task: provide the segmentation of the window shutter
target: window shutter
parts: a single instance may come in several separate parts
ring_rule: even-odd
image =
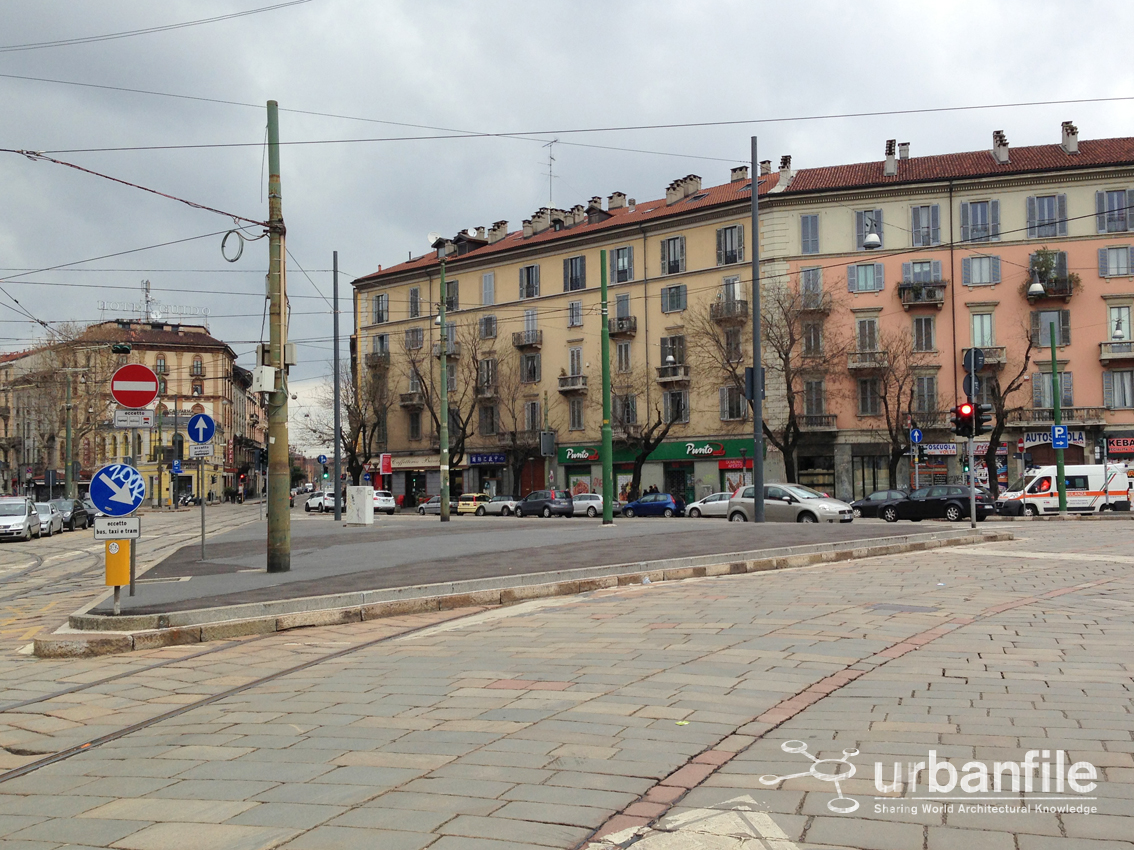
[[[912,281],[912,262],[902,262],[902,284],[909,283]]]
[[[970,205],[966,202],[962,202],[960,206],[960,215],[961,241],[964,242],[968,241],[970,237]]]
[[[563,261],[563,291],[570,291],[570,260],[566,257]]]
[[[662,239],[660,243],[661,249],[661,257],[660,274],[664,275],[668,274],[667,251],[667,239]]]
[[[930,244],[935,245],[940,244],[940,206],[935,204],[930,206]]]
[[[1037,238],[1036,207],[1036,199],[1033,195],[1026,198],[1026,225],[1028,238]]]
[[[678,336],[674,338],[674,352],[676,360],[678,364],[685,364],[685,336]]]
[[[942,273],[942,265],[940,260],[933,260],[931,263],[931,276],[933,281],[939,281],[943,280]]]
[[[1043,373],[1036,372],[1032,374],[1033,408],[1044,408],[1044,394],[1043,385],[1044,377]],[[1038,323],[1035,318],[1035,314],[1032,315],[1034,319],[1033,324]]]
[[[884,247],[883,215],[881,209],[874,209],[874,225],[875,231],[881,241],[880,248]]]
[[[865,213],[862,211],[855,211],[855,226],[856,250],[863,250],[863,246],[866,231],[865,226]]]
[[[716,229],[716,252],[717,258],[716,262],[718,266],[724,265],[725,256],[724,247],[724,228]]]
[[[519,271],[519,298],[522,299],[525,297],[525,271],[522,267]]]
[[[1060,310],[1060,339],[1059,344],[1064,345],[1070,345],[1071,340],[1070,327],[1070,310]]]
[[[990,283],[997,284],[1001,282],[1001,261],[999,256],[990,256]]]
[[[965,286],[971,286],[971,258],[966,257],[962,259],[962,284]]]
[[[1131,246],[1128,250],[1128,269],[1131,274],[1134,274],[1134,246]]]
[[[737,262],[744,262],[745,247],[744,238],[744,226],[742,225],[736,225],[737,241]]]
[[[874,263],[874,287],[875,291],[882,291],[884,288],[884,265],[881,263]]]
[[[1059,194],[1057,197],[1057,236],[1068,236],[1067,208],[1067,198],[1066,194]]]
[[[1065,408],[1069,408],[1074,406],[1073,389],[1073,376],[1071,372],[1062,372],[1060,376],[1062,393],[1061,396],[1061,405]]]
[[[847,267],[847,284],[849,293],[857,291],[857,268],[854,264]]]
[[[678,244],[679,248],[679,271],[683,273],[686,269],[685,260],[685,237],[680,235]]]
[[[1104,277],[1108,276],[1108,252],[1106,248],[1100,248],[1097,253],[1098,259],[1098,274],[1100,277]]]
[[[535,380],[537,383],[541,381],[541,363],[542,359],[540,354],[534,354],[535,362]],[[538,410],[538,402],[537,404],[537,412]],[[538,412],[537,414],[537,420],[538,418]]]
[[[1107,230],[1106,213],[1106,193],[1103,191],[1096,191],[1096,233],[1105,233]]]
[[[661,307],[662,312],[665,313],[669,312],[669,288],[667,287],[662,289],[660,293]]]
[[[911,211],[912,213],[911,221],[912,227],[912,246],[917,247],[922,246],[921,217],[921,206],[914,206]]]
[[[1068,278],[1068,270],[1067,255],[1065,251],[1056,252],[1055,273],[1056,279],[1065,280]]]
[[[1127,231],[1134,230],[1134,188],[1127,191],[1126,197],[1127,201],[1126,212]]]
[[[626,247],[627,256],[628,280],[634,280],[633,267],[633,246]]]
[[[1114,389],[1113,374],[1108,371],[1104,371],[1102,376],[1103,378],[1103,398],[1104,408],[1109,409],[1114,409]]]
[[[999,200],[992,199],[989,203],[989,215],[990,237],[993,241],[998,241],[1000,237],[1000,229]]]
[[[721,387],[719,390],[719,396],[720,418],[722,421],[728,419],[728,387]]]
[[[1032,311],[1030,324],[1031,326],[1031,338],[1033,346],[1039,346],[1041,341],[1040,320],[1040,316],[1039,311]]]

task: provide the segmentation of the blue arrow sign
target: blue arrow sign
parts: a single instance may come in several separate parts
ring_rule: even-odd
[[[1065,449],[1069,448],[1069,434],[1067,426],[1061,425],[1052,425],[1052,445],[1053,449]]]
[[[327,463],[327,456],[325,455],[319,455],[318,458],[318,463],[323,464]]]
[[[916,445],[921,443],[923,438],[923,432],[919,429],[913,427],[910,431],[910,439],[911,443]]]
[[[189,421],[187,429],[191,440],[196,443],[205,443],[211,441],[215,432],[215,423],[211,416],[203,413],[193,414]]]
[[[134,468],[125,464],[110,464],[99,469],[92,478],[89,490],[89,496],[98,510],[109,516],[125,516],[136,510],[145,498],[145,483],[141,474]]]

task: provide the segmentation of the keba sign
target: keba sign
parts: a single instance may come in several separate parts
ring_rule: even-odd
[[[111,392],[115,401],[123,407],[132,408],[144,408],[153,402],[158,394],[158,380],[156,374],[147,366],[140,364],[129,364],[118,369],[111,378]]]

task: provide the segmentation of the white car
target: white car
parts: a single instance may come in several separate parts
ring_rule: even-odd
[[[580,493],[572,496],[572,516],[580,516],[585,515],[592,518],[601,515],[603,511],[603,498],[601,494],[595,493]],[[613,515],[621,515],[621,503],[615,498],[612,502]]]
[[[49,502],[42,503],[35,503],[35,507],[40,521],[40,532],[50,537],[57,531],[63,533],[63,518],[62,514],[55,505]]]
[[[507,517],[514,513],[518,500],[510,495],[497,495],[492,497],[484,506],[486,514],[491,515],[503,516]]]
[[[373,505],[375,513],[384,512],[389,515],[395,514],[396,505],[395,500],[391,492],[383,490],[375,490],[373,497]]]
[[[41,523],[36,509],[29,499],[21,497],[0,498],[0,538],[10,537],[29,541],[32,537],[41,537]]]
[[[732,494],[727,492],[720,492],[709,495],[687,506],[686,515],[693,518],[703,517],[719,517],[723,518],[727,516],[728,503]]]
[[[319,511],[318,512],[334,511],[335,505],[335,491],[318,491],[312,494],[307,500],[304,505],[305,512]]]

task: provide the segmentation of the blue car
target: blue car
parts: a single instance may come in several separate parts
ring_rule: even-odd
[[[643,495],[637,500],[623,505],[622,512],[625,517],[646,516],[662,516],[666,517],[685,516],[685,502],[667,493],[653,493]]]

